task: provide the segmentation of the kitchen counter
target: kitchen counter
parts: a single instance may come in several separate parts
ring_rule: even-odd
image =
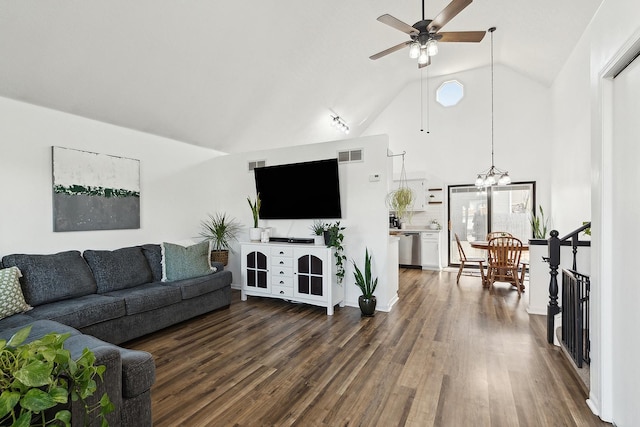
[[[393,235],[408,233],[430,232],[434,233],[435,232],[439,232],[443,230],[439,229],[441,230],[435,230],[428,227],[409,227],[407,228],[401,229],[395,228],[391,228],[389,229],[389,233]]]

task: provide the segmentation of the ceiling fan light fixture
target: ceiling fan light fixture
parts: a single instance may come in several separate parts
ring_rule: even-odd
[[[434,39],[430,39],[426,44],[426,51],[428,56],[435,56],[438,52],[438,48],[437,41]]]
[[[418,64],[423,65],[428,63],[429,57],[428,52],[427,54],[427,49],[423,48],[421,48],[420,51],[420,53],[418,57]]]
[[[409,53],[409,57],[412,59],[416,59],[419,57],[420,53],[420,44],[417,42],[412,42],[410,45]]]

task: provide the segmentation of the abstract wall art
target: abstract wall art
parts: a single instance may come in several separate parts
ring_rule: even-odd
[[[124,229],[140,229],[140,164],[138,160],[53,146],[52,151],[53,191],[53,227],[55,232]]]

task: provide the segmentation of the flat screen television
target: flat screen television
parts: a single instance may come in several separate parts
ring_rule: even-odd
[[[262,167],[254,169],[256,188],[261,200],[259,215],[260,219],[334,219],[341,218],[341,208],[338,167],[338,162],[336,158],[330,159],[311,161]]]

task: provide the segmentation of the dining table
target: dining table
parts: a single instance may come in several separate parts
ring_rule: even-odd
[[[479,241],[470,241],[469,243],[472,248],[479,249],[487,251],[489,250],[489,242],[485,240],[483,241],[477,240]],[[484,280],[483,287],[489,287],[489,281],[488,270],[486,275],[484,273]],[[528,253],[529,247],[528,242],[522,242],[522,251],[527,251]],[[524,290],[524,284],[520,283],[521,290]]]

